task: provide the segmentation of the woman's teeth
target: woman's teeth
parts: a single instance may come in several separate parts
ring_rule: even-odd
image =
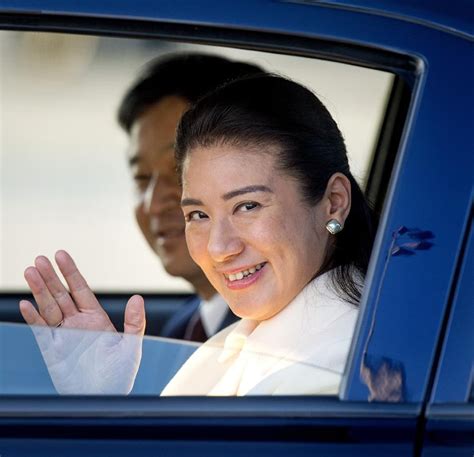
[[[233,274],[226,275],[227,278],[232,282],[238,280],[240,280],[254,273],[259,270],[264,266],[266,262],[257,265],[247,270],[243,270],[237,273]]]

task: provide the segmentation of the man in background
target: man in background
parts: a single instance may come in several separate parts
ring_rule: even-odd
[[[262,71],[257,66],[239,62],[233,62],[221,57],[201,54],[175,54],[151,61],[125,94],[118,111],[118,122],[129,136],[128,158],[136,189],[135,215],[140,229],[149,245],[160,259],[165,270],[171,275],[183,278],[191,284],[196,293],[164,326],[161,336],[198,341],[203,341],[237,319],[222,298],[216,292],[203,273],[190,257],[184,235],[185,224],[180,206],[181,190],[175,168],[174,151],[175,131],[182,114],[201,97],[226,82]]]

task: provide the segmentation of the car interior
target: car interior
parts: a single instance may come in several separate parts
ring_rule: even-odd
[[[345,139],[353,171],[377,213],[381,212],[410,97],[410,81],[388,71],[352,63],[323,60],[321,56],[297,55],[163,40],[123,38],[43,32],[2,31],[0,35],[2,46],[2,83],[1,87],[3,127],[1,136],[2,186],[0,197],[2,205],[2,250],[0,276],[0,322],[23,322],[18,307],[18,300],[30,297],[22,273],[39,253],[51,255],[57,249],[68,249],[76,256],[94,291],[119,330],[123,324],[123,311],[127,296],[137,292],[144,296],[147,308],[147,335],[159,335],[163,325],[192,292],[184,280],[167,275],[159,261],[144,242],[134,220],[131,178],[126,159],[127,136],[116,123],[116,111],[122,94],[144,64],[157,56],[178,52],[203,52],[258,64],[268,71],[287,76],[305,84],[318,94],[336,119]],[[381,65],[387,65],[387,57],[381,55]]]

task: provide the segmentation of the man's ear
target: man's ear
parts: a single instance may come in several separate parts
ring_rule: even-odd
[[[344,174],[337,172],[332,175],[329,180],[326,189],[323,199],[324,199],[324,209],[326,214],[327,220],[326,222],[332,219],[336,219],[344,227],[345,221],[349,214],[351,206],[351,184],[348,178]]]

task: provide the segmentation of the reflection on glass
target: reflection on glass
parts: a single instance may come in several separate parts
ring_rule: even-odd
[[[405,375],[402,363],[390,359],[386,357],[379,357],[371,355],[365,355],[361,370],[361,377],[363,381],[367,386],[369,390],[368,401],[403,402],[405,399],[404,391],[405,385]]]
[[[106,394],[158,395],[182,365],[197,348],[199,344],[161,338],[147,337],[143,339],[118,333],[85,331],[73,329],[41,327],[30,327],[20,324],[4,324],[0,324],[0,394],[38,395],[65,394]]]
[[[313,365],[309,359],[293,358],[291,354],[261,348],[261,352],[251,352],[257,350],[257,342],[253,341],[246,349],[242,347],[243,341],[240,337],[246,329],[242,328],[226,340],[222,338],[204,346],[194,343],[156,337],[139,337],[109,332],[96,332],[73,329],[41,327],[30,327],[20,324],[0,324],[1,355],[0,372],[0,395],[10,394],[23,395],[52,395],[57,394],[92,395],[203,395],[208,381],[215,382],[217,366],[221,364],[223,371],[232,369],[207,395],[233,395],[235,380],[239,380],[241,392],[247,395],[301,393],[303,387],[311,395],[316,388],[318,395],[333,395],[337,393],[341,375],[339,370]],[[176,374],[199,347],[200,355],[176,378]],[[236,376],[235,370],[242,370],[242,376]]]

